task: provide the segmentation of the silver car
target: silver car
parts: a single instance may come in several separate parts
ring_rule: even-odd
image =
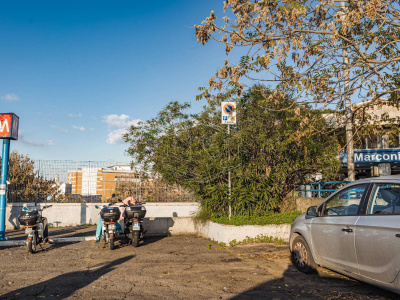
[[[317,206],[308,207],[307,213],[299,216],[293,221],[290,237],[290,250],[293,263],[301,271],[306,273],[314,271],[318,265],[371,284],[400,293],[400,176],[381,177],[359,180],[349,184],[337,191]]]

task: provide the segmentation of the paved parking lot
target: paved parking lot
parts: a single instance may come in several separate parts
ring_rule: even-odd
[[[112,251],[95,242],[64,243],[45,246],[45,250],[32,255],[28,253],[26,247],[0,247],[0,299],[189,299],[380,299],[398,299],[397,295],[366,284],[355,281],[323,269],[318,274],[306,275],[299,272],[290,264],[288,245],[279,246],[272,244],[253,244],[222,248],[217,244],[201,237],[193,236],[174,236],[161,238],[149,238],[146,243],[137,248],[127,245],[126,241],[118,241],[116,249]],[[77,231],[84,235],[92,232],[94,228],[71,228],[68,234],[60,228],[58,234],[74,235]],[[21,232],[12,232],[13,238],[22,236]],[[53,237],[58,232],[52,231]]]

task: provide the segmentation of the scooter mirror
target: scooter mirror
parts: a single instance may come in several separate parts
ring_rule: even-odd
[[[52,196],[47,196],[47,199],[45,200],[49,201],[52,200]]]
[[[116,194],[114,192],[111,196],[111,198],[115,198],[116,196]]]
[[[28,211],[28,208],[27,207],[23,207],[24,212],[25,211]]]
[[[96,207],[94,208],[99,209],[99,206],[97,205],[94,206]]]

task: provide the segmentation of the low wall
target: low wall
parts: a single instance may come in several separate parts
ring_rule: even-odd
[[[245,240],[247,237],[254,238],[261,235],[275,237],[288,242],[290,231],[290,224],[274,225],[249,225],[241,226],[225,225],[209,222],[203,224],[195,222],[193,217],[200,207],[200,203],[146,203],[147,214],[143,224],[147,236],[164,236],[168,235],[197,234],[221,243],[229,244],[233,240],[239,242]],[[56,227],[71,226],[89,224],[96,224],[99,218],[99,209],[95,208],[96,203],[52,203],[52,207],[45,209],[43,215],[48,218],[48,223]],[[24,203],[13,203],[7,204],[6,211],[6,229],[10,229],[19,228],[18,216],[22,209]],[[313,206],[312,202],[307,202],[304,207]],[[33,207],[32,203],[28,203],[28,207]],[[96,204],[101,206],[101,202]]]
[[[226,225],[209,222],[203,223],[205,224],[196,223],[193,218],[187,217],[185,218],[145,218],[143,225],[144,229],[147,230],[146,235],[152,236],[169,235],[197,234],[205,237],[220,243],[224,243],[228,246],[231,241],[241,242],[247,238],[255,238],[262,235],[275,237],[287,242],[289,241],[290,230],[291,226],[290,224],[271,225],[250,225],[240,226]]]
[[[287,242],[289,241],[289,238],[291,226],[290,224],[270,225],[250,225],[238,226],[218,224],[211,222],[205,223],[207,224],[197,226],[198,234],[206,237],[216,241],[220,243],[222,242],[228,245],[231,241],[235,241],[239,242],[244,240],[247,238],[255,238],[262,235],[275,237]]]
[[[53,206],[43,211],[43,216],[47,217],[49,223],[56,227],[71,226],[89,224],[96,224],[99,218],[99,214],[100,210],[95,208],[95,205],[102,206],[102,203],[49,203]],[[199,210],[200,204],[191,202],[172,202],[170,203],[147,203],[146,206],[147,212],[145,217],[154,218],[168,218],[191,217]],[[18,216],[22,210],[24,203],[9,203],[6,207],[6,229],[10,229],[19,228]],[[27,203],[28,208],[34,207],[34,203]],[[45,205],[41,203],[40,206]]]

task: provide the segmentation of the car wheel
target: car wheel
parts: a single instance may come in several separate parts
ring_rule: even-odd
[[[317,266],[317,264],[315,263],[308,245],[304,238],[302,236],[298,236],[293,240],[291,254],[291,259],[293,263],[296,267],[299,270],[304,273],[310,273],[316,270]]]

